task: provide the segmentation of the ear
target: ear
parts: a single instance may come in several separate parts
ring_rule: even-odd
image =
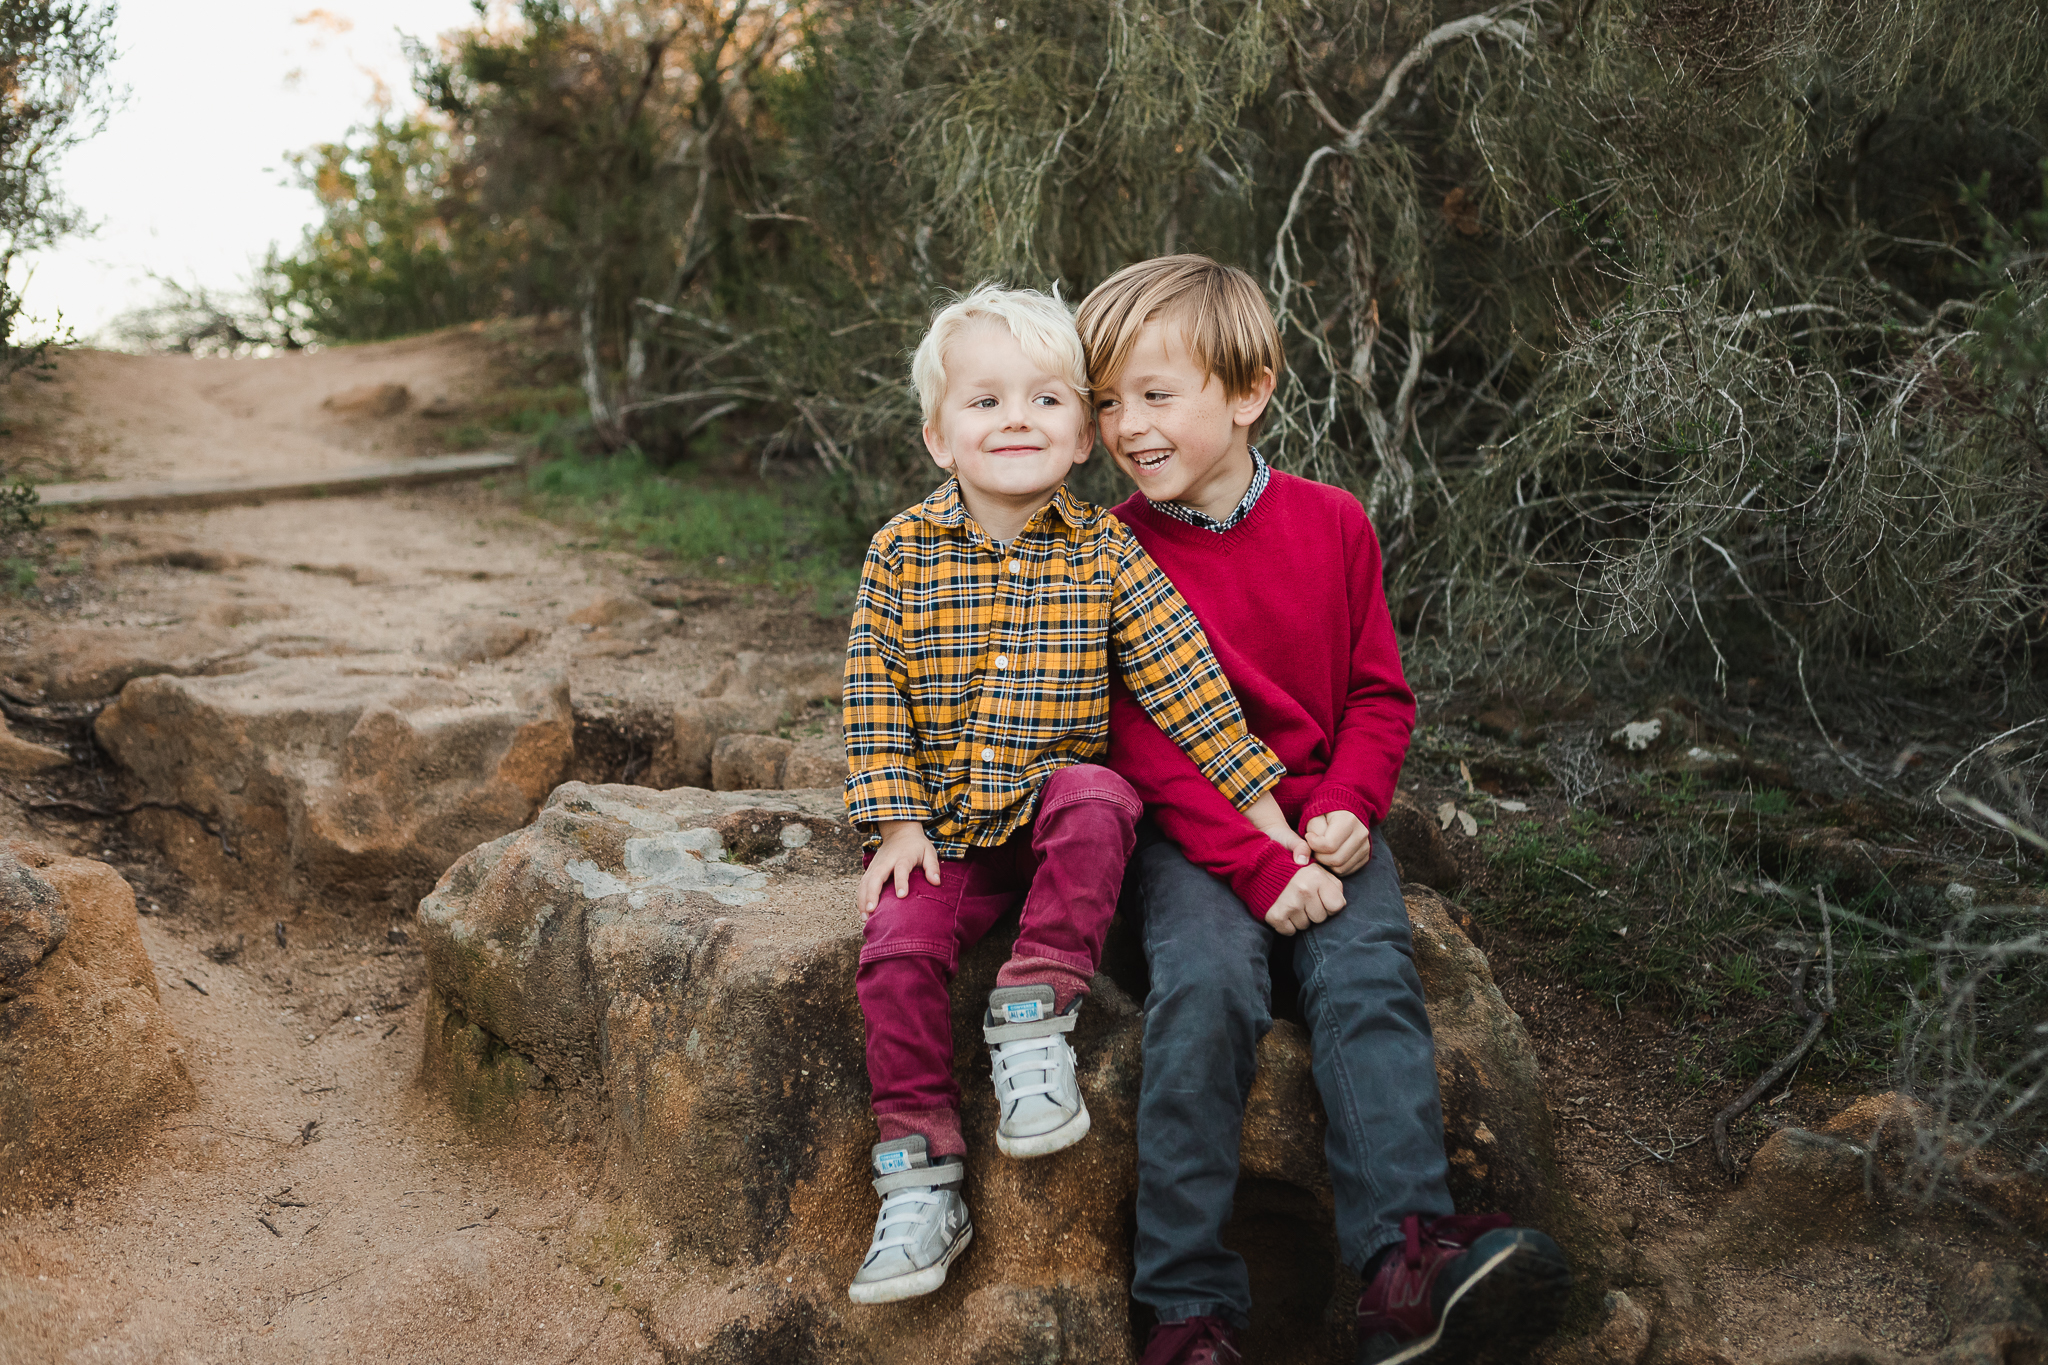
[[[1248,392],[1235,400],[1232,413],[1233,425],[1249,429],[1262,416],[1276,388],[1276,377],[1271,368],[1263,368]]]
[[[1092,418],[1085,423],[1077,438],[1077,448],[1073,463],[1079,464],[1084,463],[1090,458],[1096,445],[1097,433],[1096,425]]]
[[[926,422],[922,428],[922,436],[927,449],[934,461],[940,468],[950,470],[954,467],[954,461],[943,438],[931,422]]]

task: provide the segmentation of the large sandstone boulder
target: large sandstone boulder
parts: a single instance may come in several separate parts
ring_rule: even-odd
[[[993,1099],[978,1033],[980,1007],[1015,930],[1000,930],[965,957],[953,1009],[978,1236],[939,1294],[881,1310],[848,1304],[844,1286],[866,1245],[875,1211],[865,1161],[874,1135],[853,984],[861,936],[854,901],[856,846],[835,790],[727,793],[568,784],[555,791],[532,826],[477,849],[455,866],[419,908],[430,986],[424,1075],[485,1133],[507,1140],[588,1136],[656,1229],[673,1271],[638,1305],[672,1360],[692,1362],[885,1360],[1126,1362],[1134,1352],[1127,1290],[1142,1027],[1134,981],[1099,975],[1075,1039],[1094,1130],[1078,1147],[1042,1161],[1012,1162],[993,1150]],[[1322,1131],[1302,1028],[1283,1020],[1264,1041],[1244,1139],[1245,1174],[1232,1239],[1256,1253],[1261,1329],[1291,1361],[1348,1360],[1352,1285],[1336,1263]],[[1563,1208],[1530,1044],[1438,896],[1413,897],[1418,955],[1435,1007],[1461,1201],[1541,1217]]]
[[[566,685],[557,678],[475,677],[453,680],[342,666],[331,659],[279,661],[224,678],[139,678],[95,722],[98,740],[159,807],[137,813],[138,828],[161,845],[175,866],[204,887],[271,906],[380,907],[403,913],[463,852],[526,823],[572,759],[573,723]]]
[[[159,1005],[156,980],[139,935],[133,892],[111,867],[85,859],[54,856],[29,844],[0,847],[0,1205],[13,1204],[26,1191],[75,1177],[81,1167],[130,1143],[152,1117],[188,1103],[193,1090],[179,1048]]]

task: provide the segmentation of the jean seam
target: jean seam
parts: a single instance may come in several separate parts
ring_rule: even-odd
[[[1346,1140],[1352,1148],[1359,1178],[1369,1193],[1372,1206],[1378,1208],[1385,1205],[1385,1195],[1373,1171],[1371,1153],[1366,1150],[1364,1122],[1358,1108],[1357,1092],[1345,1060],[1345,1049],[1334,1044],[1330,1049],[1330,1067],[1340,1093]],[[1325,976],[1328,958],[1319,937],[1310,930],[1304,943],[1313,961],[1321,995],[1325,996],[1322,1008],[1329,1009],[1327,994],[1330,983]],[[1330,1098],[1326,1094],[1323,1098],[1327,1110]]]

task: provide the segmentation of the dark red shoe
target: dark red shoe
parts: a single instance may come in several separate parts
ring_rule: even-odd
[[[1573,1279],[1567,1260],[1552,1238],[1532,1229],[1511,1227],[1507,1215],[1444,1216],[1425,1225],[1417,1215],[1404,1220],[1405,1243],[1387,1254],[1359,1300],[1360,1365],[1452,1364],[1473,1360],[1483,1348],[1502,1361],[1520,1359],[1522,1350],[1555,1328]]]
[[[1238,1346],[1236,1330],[1221,1318],[1198,1316],[1175,1323],[1155,1326],[1140,1358],[1139,1365],[1237,1365],[1242,1359]]]

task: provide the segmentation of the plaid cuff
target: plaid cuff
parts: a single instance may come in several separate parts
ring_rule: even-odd
[[[1286,774],[1285,766],[1261,740],[1247,732],[1242,732],[1241,737],[1206,757],[1200,764],[1201,770],[1217,789],[1241,811],[1250,806],[1276,787]]]
[[[846,779],[846,801],[849,821],[857,827],[871,830],[883,821],[914,820],[924,824],[931,817],[921,776],[915,768],[904,765],[886,765],[853,773]]]

